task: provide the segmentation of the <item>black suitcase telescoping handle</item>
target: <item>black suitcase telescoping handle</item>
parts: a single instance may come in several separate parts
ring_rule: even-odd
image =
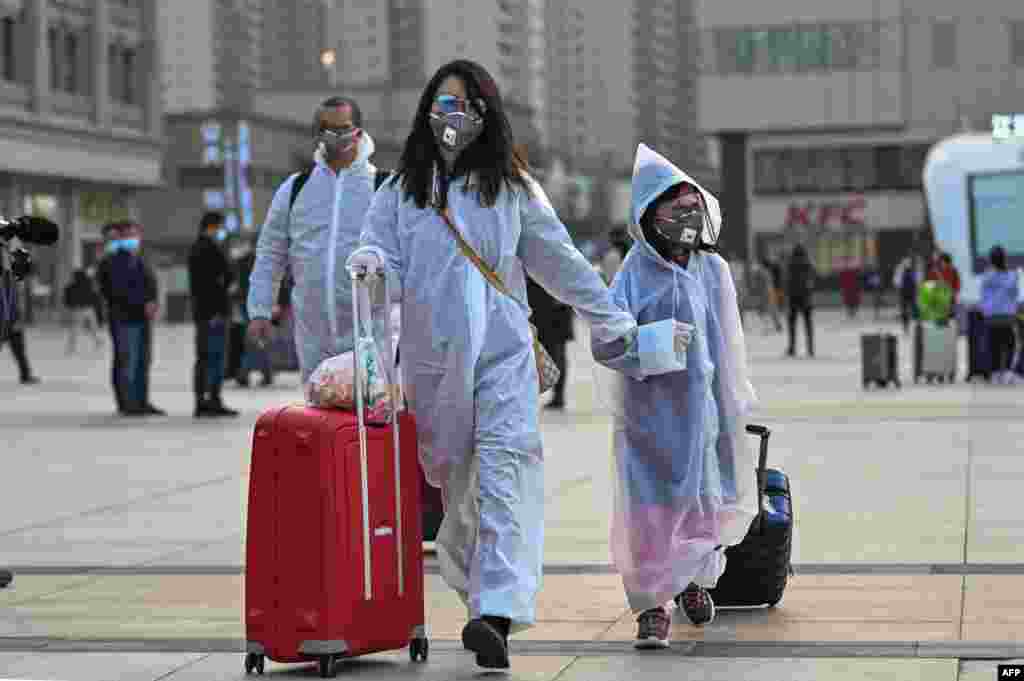
[[[745,429],[747,433],[758,436],[760,441],[757,473],[758,495],[758,511],[754,521],[756,524],[758,533],[761,533],[764,508],[764,497],[766,493],[767,480],[766,471],[767,464],[768,442],[772,431],[764,425],[748,424]]]

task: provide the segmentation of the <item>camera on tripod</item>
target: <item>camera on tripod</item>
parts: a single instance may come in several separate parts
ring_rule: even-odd
[[[10,219],[0,216],[0,344],[7,339],[19,318],[19,312],[17,300],[17,283],[22,280],[32,271],[32,255],[21,244],[51,245],[58,240],[59,232],[57,225],[44,218],[26,216]],[[12,248],[11,241],[18,241]]]
[[[32,268],[32,257],[29,251],[20,245],[10,248],[10,242],[16,239],[23,243],[39,245],[52,245],[58,240],[59,230],[56,224],[44,218],[32,216],[23,216],[11,219],[0,216],[0,246],[7,250],[9,258],[9,269],[15,280],[21,281],[29,274]],[[3,262],[0,258],[0,273],[4,270]]]

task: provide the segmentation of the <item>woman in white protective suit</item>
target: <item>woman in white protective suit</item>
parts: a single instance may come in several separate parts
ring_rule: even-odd
[[[626,355],[595,338],[594,353],[600,362],[625,374],[614,383],[616,487],[611,536],[613,560],[621,575],[631,609],[638,615],[637,648],[668,647],[672,600],[696,626],[712,621],[715,608],[706,589],[715,585],[725,566],[724,547],[740,543],[757,511],[756,458],[745,434],[745,417],[757,400],[748,377],[745,346],[733,280],[726,261],[714,251],[722,219],[717,200],[684,172],[645,145],[639,146],[634,167],[630,232],[635,241],[611,287],[615,304],[635,315],[640,327],[637,348]],[[637,360],[650,347],[646,333],[649,324],[670,320],[687,330],[680,344],[668,346],[668,354],[683,360],[679,369],[654,375]]]
[[[513,149],[512,133],[495,83],[484,68],[461,59],[441,67],[424,90],[396,174],[378,190],[367,216],[359,247],[348,260],[352,268],[377,268],[382,260],[402,303],[401,358],[410,407],[417,420],[421,461],[429,482],[442,488],[446,511],[437,542],[442,575],[467,605],[469,619],[461,639],[482,667],[508,667],[507,634],[533,624],[541,576],[543,537],[543,458],[539,431],[538,379],[529,324],[524,269],[556,298],[574,307],[593,328],[594,337],[606,342],[635,335],[635,319],[612,304],[606,285],[571,241],[567,231]],[[489,283],[459,248],[452,227],[495,270],[513,295],[505,295]]]

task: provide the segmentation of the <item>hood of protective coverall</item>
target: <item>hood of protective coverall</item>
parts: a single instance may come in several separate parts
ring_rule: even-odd
[[[717,198],[705,189],[690,176],[664,157],[641,142],[638,146],[634,164],[631,195],[632,212],[629,233],[635,240],[645,244],[649,252],[667,265],[669,263],[662,258],[647,241],[640,226],[641,218],[646,210],[659,196],[672,187],[684,182],[696,188],[702,197],[711,224],[706,224],[702,236],[704,243],[716,244],[721,227],[721,210]]]
[[[335,281],[338,285],[328,289],[327,307],[329,332],[336,341],[346,337],[350,339],[345,345],[344,352],[352,347],[351,290],[349,274],[343,266],[339,266],[339,258],[342,265],[358,243],[358,237],[362,227],[361,219],[354,224],[346,223],[347,217],[344,210],[346,177],[353,175],[364,176],[369,174],[372,180],[375,170],[368,161],[376,149],[373,138],[364,130],[359,141],[358,154],[350,166],[338,172],[339,187],[335,194],[331,217],[326,269],[327,281]],[[318,146],[313,158],[317,163],[326,165],[322,146]],[[347,232],[350,237],[343,252],[339,252],[339,241],[343,232]],[[341,305],[348,314],[338,312]]]
[[[616,479],[611,538],[612,554],[634,613],[662,605],[692,583],[712,587],[724,569],[725,555],[715,547],[739,543],[756,511],[755,456],[744,430],[745,418],[755,399],[748,377],[744,341],[732,278],[727,262],[716,253],[694,251],[686,268],[662,258],[644,237],[639,224],[643,212],[659,195],[680,182],[689,182],[701,192],[710,217],[703,240],[715,242],[721,223],[718,201],[684,172],[645,145],[639,145],[634,171],[631,233],[635,241],[612,285],[612,297],[618,306],[634,314],[641,325],[672,319],[694,325],[693,338],[686,351],[686,369],[651,375],[645,372],[643,341],[634,358],[603,362],[623,373],[598,378],[608,389],[615,418],[615,453]]]

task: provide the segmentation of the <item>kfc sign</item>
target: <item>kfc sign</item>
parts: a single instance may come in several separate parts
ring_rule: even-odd
[[[862,195],[847,200],[820,202],[816,201],[798,202],[793,202],[788,205],[784,224],[787,229],[799,227],[815,227],[823,229],[836,228],[850,226],[861,226],[865,225],[864,214],[866,200]]]

